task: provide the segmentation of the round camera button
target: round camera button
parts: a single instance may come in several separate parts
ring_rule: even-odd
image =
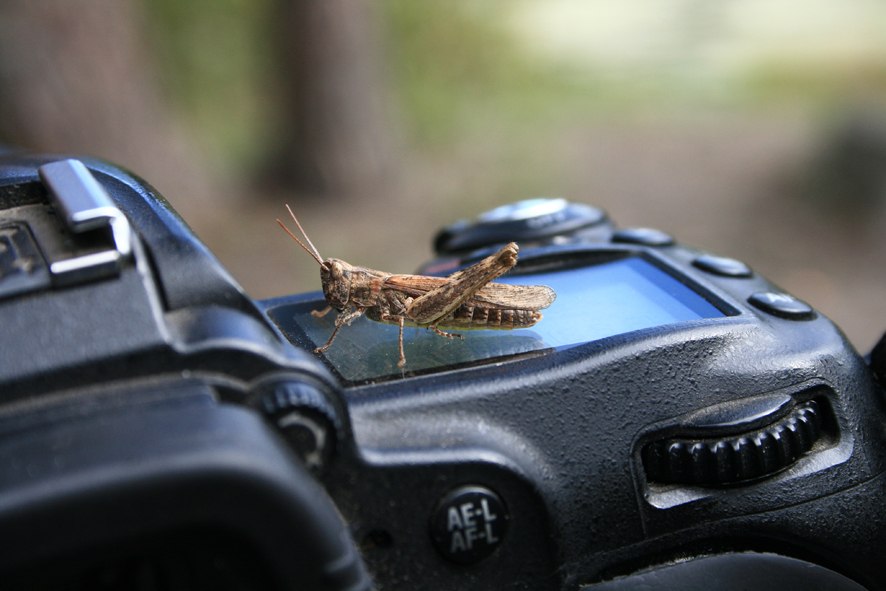
[[[811,306],[789,294],[773,292],[758,292],[748,297],[748,302],[757,308],[765,312],[774,316],[790,320],[809,320],[815,317],[815,313]]]
[[[431,518],[431,536],[437,549],[443,557],[452,562],[465,565],[477,564],[492,554],[501,544],[506,532],[509,520],[507,509],[498,495],[488,488],[477,485],[466,485],[453,490],[440,501]]]
[[[544,216],[559,212],[565,209],[570,203],[564,198],[535,198],[501,206],[480,215],[477,220],[482,223],[510,221],[514,221]]]
[[[742,262],[736,259],[726,257],[722,257],[708,254],[704,254],[696,258],[692,263],[696,267],[706,272],[713,274],[727,277],[742,278],[746,278],[751,276],[752,272],[749,266]]]
[[[615,232],[612,236],[612,241],[617,243],[634,244],[643,246],[660,247],[673,245],[676,241],[670,234],[654,228],[626,228]]]

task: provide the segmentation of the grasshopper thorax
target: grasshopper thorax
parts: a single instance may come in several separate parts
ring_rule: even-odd
[[[334,309],[340,312],[346,308],[350,299],[351,278],[350,278],[352,267],[347,263],[338,259],[326,259],[321,266],[321,282],[324,296],[328,304]]]

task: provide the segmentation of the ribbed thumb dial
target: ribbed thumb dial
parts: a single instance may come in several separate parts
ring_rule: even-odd
[[[775,395],[757,398],[749,402],[741,401],[706,414],[700,413],[697,421],[685,428],[686,434],[680,433],[651,442],[643,448],[643,462],[649,482],[705,486],[726,485],[759,478],[775,473],[789,466],[810,450],[821,435],[822,414],[818,404],[813,399],[796,405],[788,395]],[[704,431],[716,432],[711,436],[703,436]]]

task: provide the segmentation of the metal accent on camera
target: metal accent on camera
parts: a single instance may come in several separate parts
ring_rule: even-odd
[[[72,247],[65,252],[49,255],[49,267],[53,284],[64,285],[86,281],[119,273],[121,262],[132,254],[131,233],[128,220],[114,204],[104,187],[99,183],[82,162],[70,159],[46,164],[38,168],[39,175],[48,192],[49,199],[71,236]]]

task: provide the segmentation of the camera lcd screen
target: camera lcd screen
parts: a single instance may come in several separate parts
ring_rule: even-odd
[[[398,368],[398,326],[376,323],[362,317],[341,328],[332,345],[324,354],[327,360],[344,379],[353,383],[363,383],[381,378],[443,370],[491,359],[554,349],[562,349],[634,331],[692,320],[725,316],[716,306],[663,270],[638,256],[615,261],[560,271],[499,277],[495,282],[520,285],[548,285],[558,293],[555,302],[543,312],[543,319],[529,329],[458,331],[465,340],[444,338],[425,328],[405,327],[404,335],[405,368]],[[294,322],[316,347],[325,345],[334,329],[335,313],[331,312],[320,318],[311,315],[310,311],[323,309],[326,304],[321,300],[273,308],[270,314],[286,333],[286,324]]]

